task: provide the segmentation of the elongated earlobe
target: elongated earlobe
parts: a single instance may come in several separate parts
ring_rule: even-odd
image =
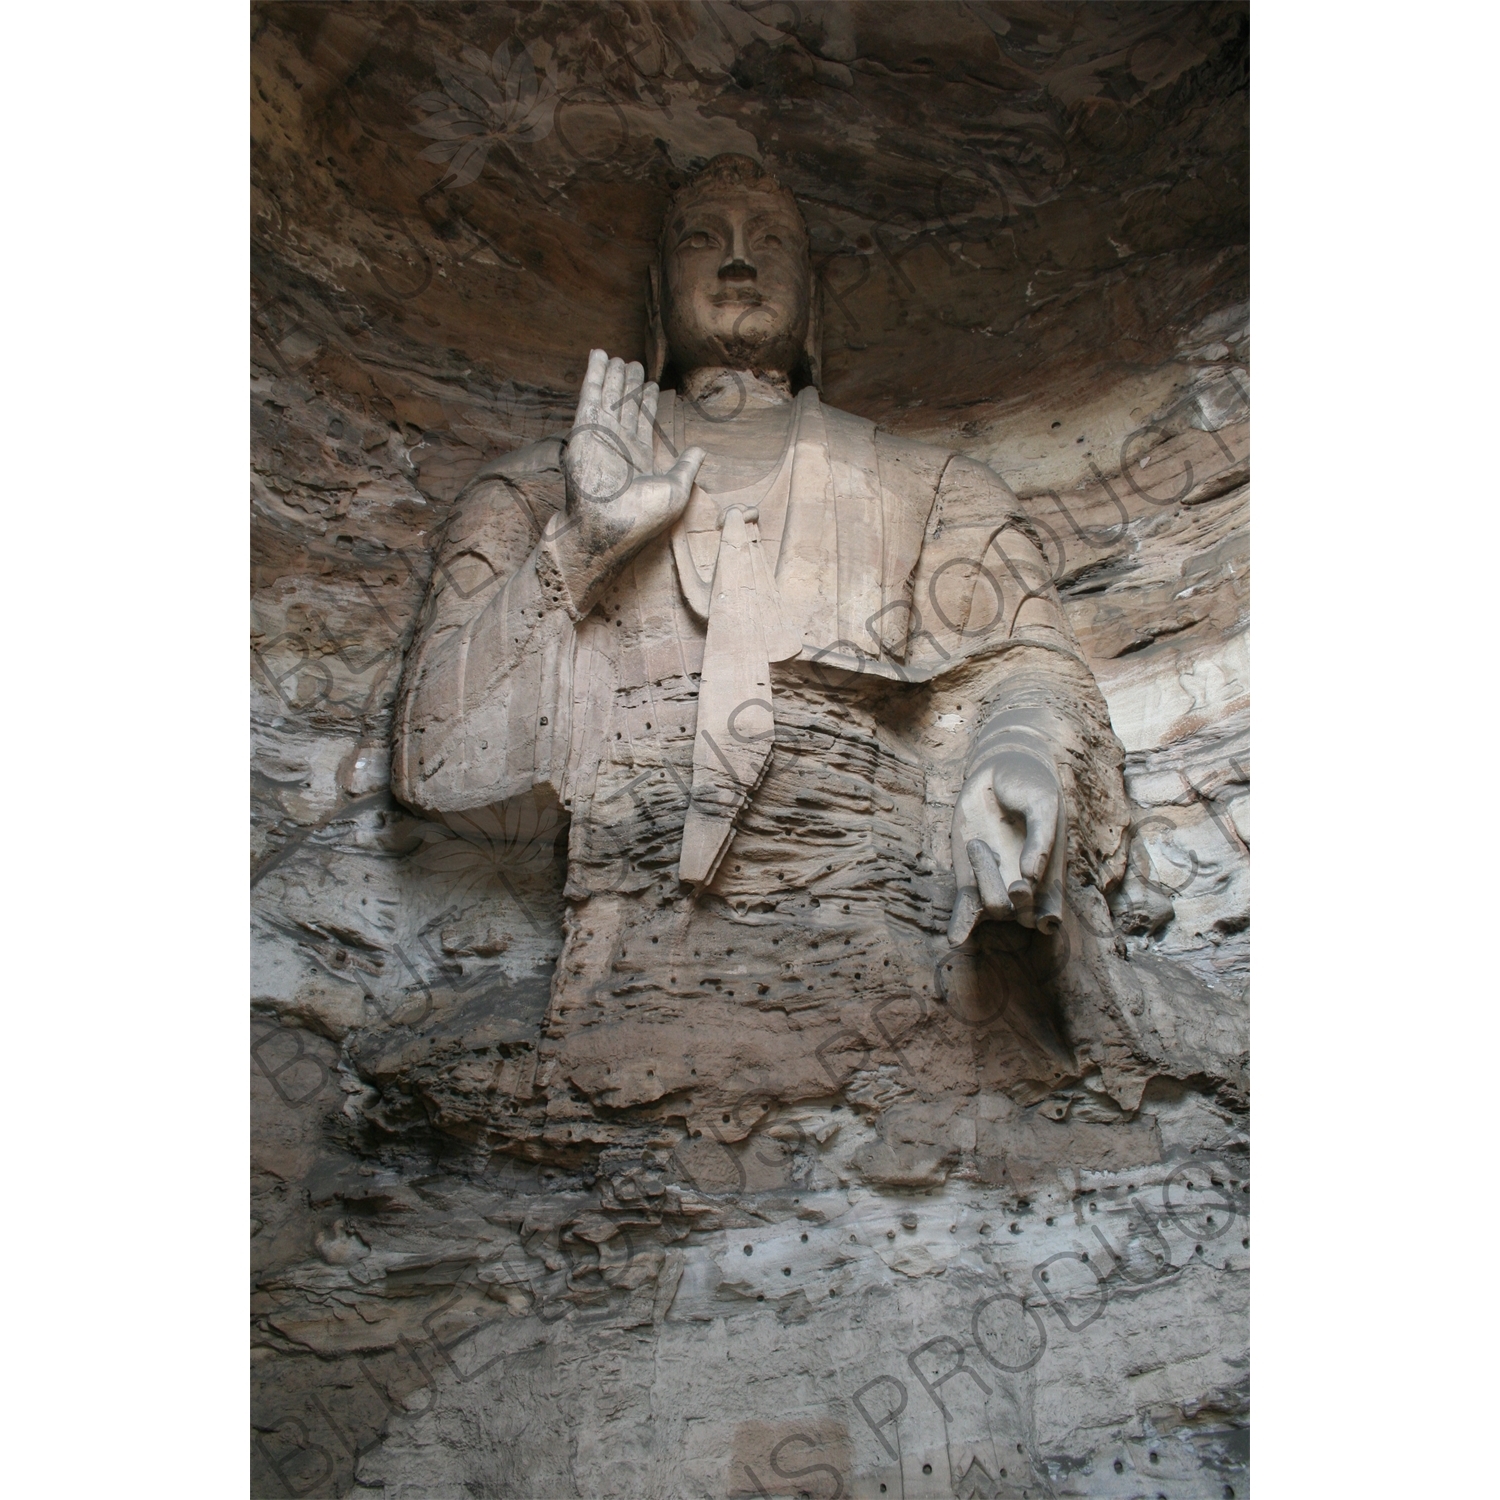
[[[661,314],[660,271],[658,266],[654,265],[648,269],[647,315],[645,345],[646,351],[646,377],[648,381],[659,383],[665,368],[667,353],[667,343]]]

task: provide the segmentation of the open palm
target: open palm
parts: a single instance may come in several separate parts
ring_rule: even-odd
[[[596,522],[615,544],[637,547],[675,520],[685,510],[704,452],[690,447],[667,468],[658,468],[654,439],[659,390],[654,382],[645,382],[641,364],[608,357],[604,350],[592,350],[572,430],[562,454],[569,515],[583,523]]]

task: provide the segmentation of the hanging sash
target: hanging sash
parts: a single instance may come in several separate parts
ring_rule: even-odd
[[[769,664],[796,655],[799,643],[782,622],[779,596],[760,535],[760,514],[784,513],[790,492],[800,405],[792,411],[788,440],[780,463],[768,479],[734,491],[711,494],[697,488],[671,539],[679,578],[690,609],[708,625],[698,697],[691,796],[684,827],[678,878],[700,890],[711,882],[729,846],[739,814],[766,773],[775,732]],[[711,572],[701,568],[692,544],[712,538],[716,529],[717,541]],[[676,451],[685,446],[681,405],[672,403]]]
[[[782,461],[768,479],[732,492],[710,493],[695,487],[687,509],[672,533],[672,547],[681,589],[692,613],[706,623],[705,650],[698,697],[691,796],[684,827],[678,878],[701,891],[713,880],[730,845],[740,816],[768,770],[776,725],[770,665],[800,657],[810,661],[875,662],[891,621],[872,628],[866,622],[879,618],[885,591],[883,537],[886,531],[871,423],[822,408],[814,387],[797,394]],[[670,427],[675,454],[687,444],[682,404],[673,399],[661,427]],[[768,542],[762,540],[762,518],[769,528]]]

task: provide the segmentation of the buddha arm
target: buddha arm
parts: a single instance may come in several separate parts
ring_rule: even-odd
[[[414,641],[407,658],[397,708],[392,767],[392,789],[399,800],[418,811],[437,815],[492,805],[545,788],[562,799],[570,731],[574,629],[567,603],[560,595],[555,563],[541,537],[561,510],[563,489],[556,442],[543,442],[501,459],[468,485],[447,525]]]
[[[1013,495],[991,470],[963,456],[954,456],[942,473],[913,584],[913,621],[908,660],[933,670],[938,710],[959,713],[964,725],[961,777],[964,781],[1005,752],[1050,758],[1057,771],[1066,805],[1070,867],[1102,889],[1115,883],[1123,873],[1130,816],[1123,781],[1123,750],[1111,727],[1107,706],[1063,613],[1046,556]]]

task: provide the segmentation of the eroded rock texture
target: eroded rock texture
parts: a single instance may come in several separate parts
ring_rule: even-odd
[[[1247,1443],[1248,474],[1247,13],[1240,6],[777,5],[267,6],[253,12],[254,1012],[254,1493],[531,1496],[1245,1495]],[[416,818],[390,797],[389,741],[400,672],[454,496],[483,461],[567,427],[589,347],[640,355],[645,277],[668,192],[721,150],[763,158],[800,197],[823,289],[825,400],[990,464],[1024,501],[1124,748],[1134,827],[1131,872],[1092,935],[1116,982],[1106,1047],[1081,1047],[1077,1017],[1026,1002],[977,1013],[935,973],[921,1003],[886,994],[827,911],[830,953],[803,945],[777,978],[838,1007],[839,1026],[803,1035],[785,993],[774,1010],[785,1046],[690,1113],[696,1056],[728,1078],[742,1062],[729,1010],[679,1015],[676,1051],[611,1050],[561,1076],[549,1051],[549,998],[565,925],[566,827],[543,802],[454,829]],[[806,777],[835,817],[841,765]],[[657,1025],[645,984],[621,1017]],[[712,995],[735,986],[732,963],[701,978]]]

